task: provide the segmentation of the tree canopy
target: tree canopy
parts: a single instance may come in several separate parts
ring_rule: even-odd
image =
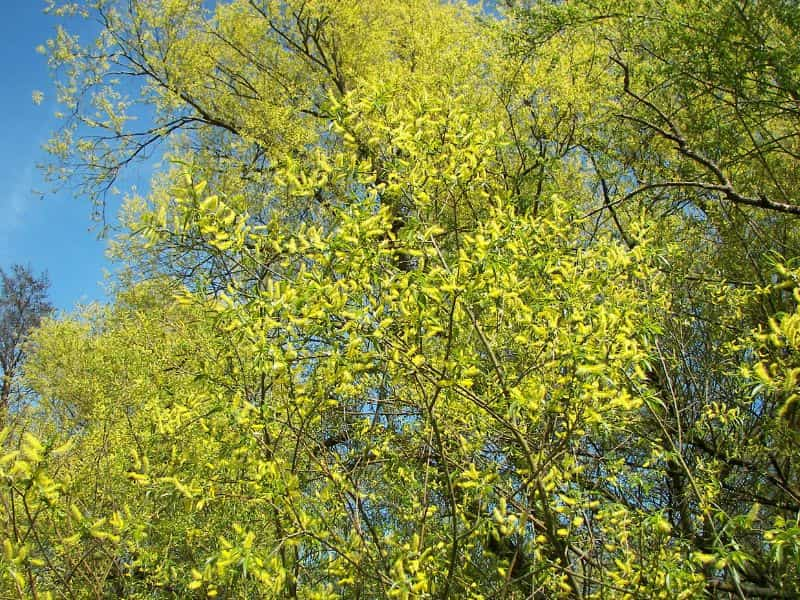
[[[0,426],[4,426],[8,419],[13,400],[18,400],[21,395],[14,385],[18,381],[16,377],[24,361],[26,336],[54,309],[47,299],[49,283],[46,273],[36,277],[29,268],[16,263],[8,273],[0,267],[0,373],[2,377],[2,384],[0,388]]]
[[[63,28],[45,45],[63,107],[63,125],[50,142],[53,180],[75,180],[98,213],[127,166],[158,155],[162,166],[147,195],[128,194],[111,250],[123,268],[113,303],[44,322],[30,337],[21,379],[38,397],[3,434],[0,458],[0,591],[21,597],[244,598],[792,598],[800,594],[800,266],[798,256],[800,129],[800,14],[794,2],[779,0],[452,3],[429,0],[136,0],[50,1],[54,16],[93,20],[98,36],[84,41]]]

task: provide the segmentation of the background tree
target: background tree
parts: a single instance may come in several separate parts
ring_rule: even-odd
[[[25,352],[24,344],[30,331],[39,325],[43,317],[47,316],[53,309],[47,298],[49,283],[46,273],[36,277],[28,266],[14,265],[9,273],[0,268],[0,367],[2,375],[2,387],[0,391],[0,428],[5,425],[10,406],[15,378],[24,360]]]

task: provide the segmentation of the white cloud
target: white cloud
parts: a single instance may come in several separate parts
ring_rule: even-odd
[[[8,250],[9,238],[21,227],[26,212],[34,195],[32,190],[35,172],[33,165],[28,165],[13,184],[7,194],[0,194],[0,236],[4,250]]]

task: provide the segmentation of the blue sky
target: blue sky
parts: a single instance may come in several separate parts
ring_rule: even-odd
[[[36,272],[47,270],[51,281],[51,301],[62,311],[71,310],[76,304],[105,299],[103,280],[104,271],[113,268],[104,256],[105,242],[97,239],[97,228],[91,221],[91,206],[88,200],[74,197],[69,190],[38,194],[34,190],[48,192],[48,185],[43,181],[35,165],[48,160],[42,146],[58,123],[54,115],[57,109],[45,57],[36,52],[36,47],[54,35],[57,20],[43,13],[44,0],[21,0],[14,3],[14,12],[0,22],[0,60],[9,68],[0,100],[0,116],[3,134],[0,138],[0,228],[0,266],[6,269],[15,263],[29,264]],[[33,90],[41,90],[46,96],[38,107],[32,101]]]

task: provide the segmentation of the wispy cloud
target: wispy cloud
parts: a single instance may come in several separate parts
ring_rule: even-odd
[[[18,176],[6,194],[0,194],[0,244],[5,254],[9,249],[10,243],[14,233],[18,231],[23,224],[24,217],[35,195],[32,189],[34,183],[35,167],[30,163]]]

